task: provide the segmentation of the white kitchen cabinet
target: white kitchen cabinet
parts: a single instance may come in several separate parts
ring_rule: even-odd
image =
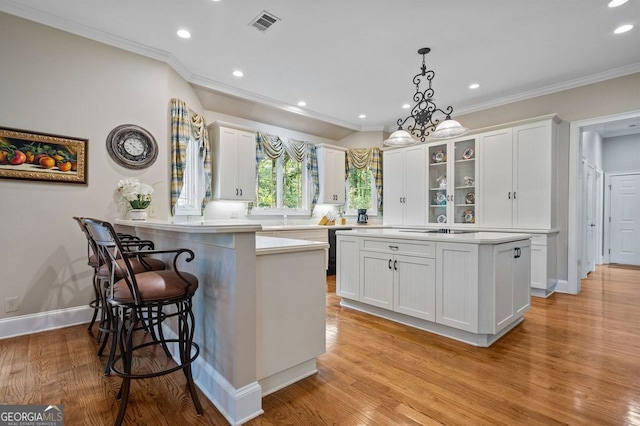
[[[479,223],[484,226],[505,228],[538,229],[549,229],[555,227],[556,179],[556,142],[558,131],[558,122],[552,118],[541,121],[489,132],[478,135],[478,145],[482,146],[479,158],[480,165],[479,176],[478,206],[481,217]]]
[[[214,174],[213,181],[213,198],[217,200],[255,201],[256,189],[256,179],[255,172],[256,168],[255,139],[255,133],[246,128],[235,128],[215,123],[208,127],[210,137],[212,141],[212,157]]]
[[[360,272],[359,267],[359,238],[348,236],[338,236],[336,240],[336,254],[338,261],[336,267],[336,293],[338,296],[356,300],[359,300],[359,276]]]
[[[477,244],[443,243],[437,243],[436,250],[437,265],[436,270],[436,303],[438,308],[436,314],[436,322],[452,327],[474,333],[478,331],[478,248]]]
[[[385,178],[383,182],[384,204],[383,225],[424,225],[427,221],[427,171],[426,145],[420,144],[411,147],[385,150],[383,156],[383,168]]]
[[[318,200],[318,204],[345,204],[345,194],[346,190],[345,181],[345,150],[333,148],[325,145],[319,145],[317,149],[318,167],[320,186],[320,192]]]
[[[472,224],[476,223],[476,210],[475,206],[476,192],[476,145],[475,136],[448,141],[429,144],[427,154],[429,167],[428,178],[428,220],[429,224],[447,225]]]
[[[530,309],[531,253],[530,235],[486,232],[463,234],[444,234],[392,229],[365,231],[340,231],[337,237],[340,251],[338,295],[342,297],[341,305],[376,315],[479,346],[488,346],[522,321],[524,313]],[[357,272],[351,263],[357,258],[359,265]],[[354,275],[359,276],[356,288]],[[345,283],[351,285],[347,292]]]
[[[393,240],[371,240],[364,238],[360,253],[360,280],[359,287],[360,291],[359,300],[364,303],[431,321],[435,320],[435,301],[434,297],[435,281],[435,265],[433,245],[428,243],[418,244]]]

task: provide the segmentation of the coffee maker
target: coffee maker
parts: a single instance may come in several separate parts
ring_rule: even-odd
[[[357,223],[360,224],[366,224],[368,219],[368,215],[366,214],[367,210],[368,209],[358,209]]]

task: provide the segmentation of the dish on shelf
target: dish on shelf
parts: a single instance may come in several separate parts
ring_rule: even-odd
[[[466,204],[475,204],[475,196],[474,192],[470,192],[466,195],[465,200]]]
[[[476,180],[472,177],[470,176],[466,176],[462,179],[464,180],[464,185],[467,186],[473,186],[475,181]]]
[[[438,163],[440,163],[446,161],[446,155],[443,150],[439,149],[440,150],[435,151],[432,156],[433,162]]]
[[[447,180],[446,175],[442,175],[444,176],[439,176],[436,180],[436,182],[439,188],[446,188],[447,184]]]
[[[472,159],[474,156],[474,152],[473,148],[468,148],[463,151],[462,158],[464,160]]]
[[[475,222],[474,211],[472,210],[466,210],[463,214],[463,222],[466,223],[473,223]]]
[[[447,218],[445,214],[441,214],[437,216],[436,221],[438,223],[442,224],[447,222]]]
[[[443,205],[446,204],[446,195],[442,192],[438,192],[436,195],[435,199],[435,203],[439,205]]]

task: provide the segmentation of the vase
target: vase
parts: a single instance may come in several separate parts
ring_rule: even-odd
[[[145,209],[131,209],[129,213],[130,220],[139,221],[143,221],[147,219],[147,210]]]

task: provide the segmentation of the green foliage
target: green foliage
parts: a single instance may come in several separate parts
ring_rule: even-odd
[[[257,207],[266,208],[276,208],[277,186],[277,175],[276,160],[266,159],[259,163],[258,167],[257,190]]]
[[[285,154],[282,158],[282,200],[280,208],[301,208],[303,205],[303,181],[302,177],[303,169],[302,164],[295,161]],[[262,208],[278,208],[278,160],[264,159],[258,164],[257,193],[257,207]]]
[[[302,207],[302,163],[291,160],[289,156],[285,154],[283,165],[283,207],[288,208],[298,208]]]
[[[348,195],[348,204],[351,209],[366,209],[371,208],[371,195],[372,191],[371,184],[372,178],[371,171],[368,169],[359,170],[355,169],[349,172],[348,179],[348,186],[349,190]]]

